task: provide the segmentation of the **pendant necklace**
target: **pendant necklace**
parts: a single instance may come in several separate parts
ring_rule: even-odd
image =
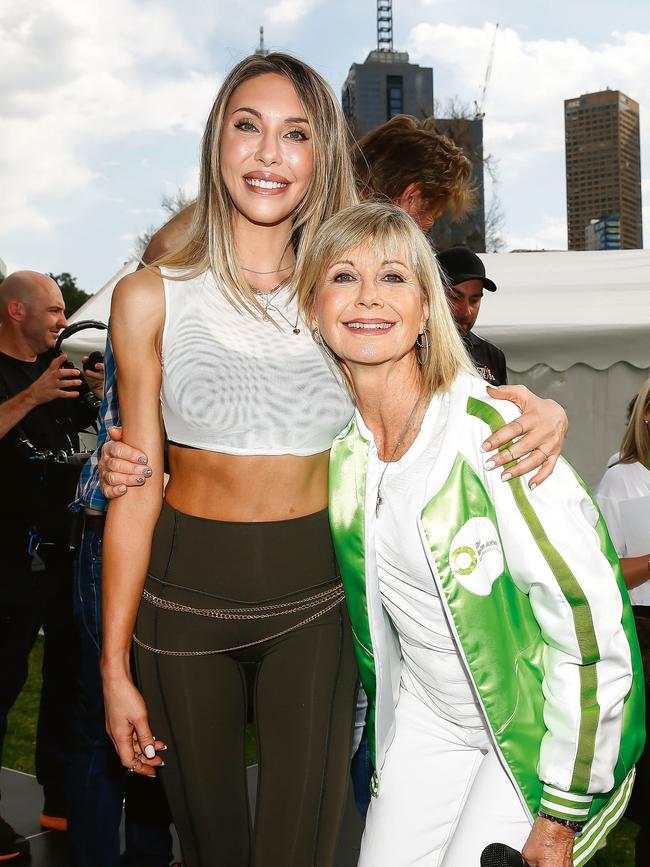
[[[291,329],[294,334],[299,335],[301,330],[298,326],[298,322],[300,315],[298,311],[295,323],[291,322],[278,307],[273,304],[275,297],[286,282],[284,279],[269,291],[271,292],[266,293],[251,286],[251,288],[256,294],[266,296],[264,302],[264,317],[265,321],[270,321],[269,311],[273,312],[280,316]]]
[[[416,401],[404,427],[386,464],[381,474],[377,488],[377,494],[375,506],[375,516],[378,517],[380,508],[384,501],[381,488],[385,474],[389,466],[393,461],[394,457],[407,434],[423,396],[421,392]]]
[[[279,315],[289,326],[294,334],[299,335],[301,330],[298,326],[298,322],[300,313],[297,314],[295,323],[292,323],[284,314],[281,310],[271,303],[269,303],[265,308],[266,319],[269,319],[268,314],[269,310]]]

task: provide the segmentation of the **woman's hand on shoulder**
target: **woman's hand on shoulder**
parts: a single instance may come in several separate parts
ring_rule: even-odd
[[[538,470],[528,483],[531,490],[550,476],[560,455],[565,436],[568,430],[568,418],[563,408],[554,400],[540,398],[523,385],[513,385],[496,388],[489,386],[489,393],[492,398],[508,400],[516,404],[523,414],[494,433],[483,444],[484,450],[489,452],[498,449],[516,439],[512,445],[490,456],[491,465],[488,469],[496,469],[517,460],[501,475],[504,481]]]
[[[148,458],[143,452],[130,446],[122,441],[122,429],[114,427],[107,430],[109,438],[105,443],[101,451],[98,466],[101,490],[106,498],[110,500],[124,495],[129,487],[138,487],[144,485],[147,479],[152,476],[152,470],[148,465]]]
[[[521,855],[531,867],[573,867],[573,850],[575,835],[573,831],[556,822],[541,818],[537,818],[534,823]]]

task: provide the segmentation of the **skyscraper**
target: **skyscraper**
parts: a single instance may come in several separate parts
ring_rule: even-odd
[[[447,214],[436,220],[429,233],[435,248],[439,250],[444,250],[457,245],[464,245],[476,252],[486,252],[486,240],[484,178],[483,123],[482,117],[468,118],[456,118],[435,118],[435,129],[441,134],[452,140],[456,145],[462,148],[472,164],[472,175],[476,193],[476,207],[460,221],[455,221]]]
[[[376,50],[370,52],[364,62],[352,64],[342,90],[342,102],[343,110],[353,135],[358,138],[398,114],[409,114],[421,119],[433,115],[433,69],[409,62],[408,52]]]
[[[612,215],[620,219],[620,246],[624,249],[642,248],[641,174],[640,166],[639,104],[618,90],[605,90],[564,101],[567,200],[568,246],[570,250],[584,250],[586,246],[587,227],[592,225],[592,220],[613,219]]]
[[[342,107],[353,135],[358,138],[396,115],[407,114],[423,119],[433,114],[433,69],[409,62],[409,53],[394,51],[393,44],[392,0],[377,0],[377,50],[370,52],[363,64],[352,64],[342,90]]]
[[[404,114],[411,115],[422,121],[434,115],[433,83],[433,69],[410,62],[408,53],[395,51],[393,45],[392,0],[377,0],[377,49],[370,52],[364,62],[352,64],[342,90],[342,107],[352,133],[358,139],[397,115]],[[435,129],[452,140],[465,151],[472,163],[474,180],[477,192],[477,207],[460,222],[455,222],[447,215],[436,221],[430,233],[437,248],[444,249],[455,244],[464,244],[476,251],[485,251],[485,224],[483,158],[483,128],[482,115],[476,117],[435,119]]]

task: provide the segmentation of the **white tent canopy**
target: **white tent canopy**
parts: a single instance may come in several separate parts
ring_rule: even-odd
[[[486,292],[476,332],[504,349],[512,383],[523,383],[542,396],[553,397],[566,407],[572,425],[565,453],[590,484],[595,484],[603,473],[607,459],[617,448],[623,431],[625,406],[650,374],[650,251],[492,253],[483,256],[488,274],[499,287],[496,293]],[[112,289],[119,278],[136,267],[130,262],[70,319],[108,319]],[[97,331],[86,331],[68,340],[65,348],[74,358],[102,345],[105,336]]]
[[[483,256],[488,274],[498,286],[497,293],[487,293],[480,314],[478,332],[505,350],[510,370],[523,372],[540,362],[557,371],[565,370],[580,362],[598,370],[603,370],[622,360],[642,369],[650,369],[650,251],[626,251],[561,252],[488,254]]]

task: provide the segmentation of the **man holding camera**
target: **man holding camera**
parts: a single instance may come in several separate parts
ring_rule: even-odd
[[[0,498],[0,759],[9,712],[26,680],[29,654],[41,626],[44,633],[43,681],[36,744],[36,773],[45,793],[41,827],[57,830],[67,829],[67,795],[77,652],[72,612],[72,555],[69,549],[70,521],[67,506],[74,490],[79,470],[67,459],[79,451],[79,432],[94,422],[103,382],[103,371],[88,376],[92,397],[79,371],[66,365],[66,356],[55,353],[58,332],[66,326],[65,307],[59,287],[49,276],[24,270],[10,275],[0,286],[0,471],[4,496]],[[0,818],[0,860],[11,860],[27,853],[30,845]]]

